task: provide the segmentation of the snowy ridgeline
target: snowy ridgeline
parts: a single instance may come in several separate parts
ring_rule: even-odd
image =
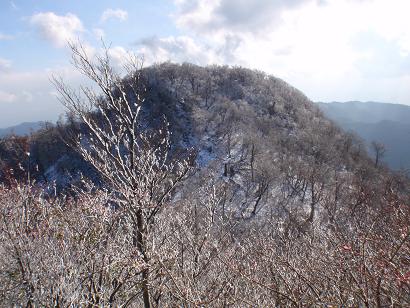
[[[303,212],[306,219],[314,219],[321,210],[321,203],[325,201],[328,190],[340,177],[347,178],[358,165],[369,163],[359,141],[344,133],[323,116],[321,112],[300,92],[279,79],[260,72],[239,68],[217,67],[203,67],[165,63],[161,65],[149,67],[142,71],[143,79],[147,86],[146,99],[141,109],[138,129],[154,132],[164,128],[163,123],[167,122],[171,138],[170,157],[177,156],[192,148],[196,153],[196,169],[199,177],[211,174],[221,181],[227,192],[229,206],[237,216],[250,217],[265,211]],[[32,173],[38,182],[54,183],[62,191],[83,176],[98,184],[100,180],[94,170],[77,155],[65,149],[54,133],[54,127],[33,136],[34,149],[31,164],[41,166],[39,173]],[[82,134],[84,143],[87,137],[81,125],[67,123],[60,133]],[[46,157],[40,161],[41,156]]]

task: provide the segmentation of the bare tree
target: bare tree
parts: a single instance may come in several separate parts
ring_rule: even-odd
[[[133,242],[146,266],[142,273],[141,288],[145,307],[151,307],[149,267],[150,259],[150,253],[147,249],[146,240],[147,236],[152,230],[154,219],[178,184],[182,181],[189,171],[187,160],[174,160],[170,158],[169,152],[170,144],[169,135],[166,122],[160,129],[142,129],[140,121],[140,111],[144,101],[145,88],[141,79],[141,62],[131,54],[127,62],[123,67],[126,73],[125,79],[115,71],[110,62],[109,52],[108,48],[104,48],[104,53],[91,60],[82,44],[70,44],[73,66],[94,83],[101,94],[97,93],[95,89],[89,86],[81,86],[77,92],[64,83],[61,78],[53,77],[52,81],[60,95],[60,100],[73,116],[84,124],[87,132],[71,136],[69,142],[74,145],[79,154],[95,168],[116,197],[114,201],[117,203],[132,227],[131,235]]]
[[[374,140],[371,144],[371,146],[375,156],[375,166],[378,167],[380,163],[380,161],[384,156],[386,152],[386,150],[385,145],[379,142],[375,141]]]

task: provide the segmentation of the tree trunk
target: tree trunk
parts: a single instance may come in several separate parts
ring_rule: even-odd
[[[144,235],[145,231],[144,228],[143,213],[141,209],[138,209],[136,215],[136,239],[135,243],[138,250],[141,254],[146,264],[148,265],[148,257],[146,254],[145,240]],[[141,285],[144,304],[144,308],[151,308],[149,289],[149,268],[144,268],[142,272],[142,283]]]

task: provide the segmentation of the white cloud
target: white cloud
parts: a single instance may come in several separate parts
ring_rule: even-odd
[[[167,61],[170,60],[178,62],[188,62],[205,65],[209,63],[220,63],[223,61],[219,57],[217,52],[211,48],[202,45],[191,38],[186,36],[177,36],[179,37],[169,36],[171,37],[159,38],[155,37],[147,38],[136,43],[139,47],[138,52],[143,55],[145,64],[149,64]]]
[[[4,91],[0,90],[0,104],[3,103],[15,103],[13,102],[22,103],[28,103],[33,101],[33,99],[34,95],[30,92],[25,90],[23,91],[13,91],[15,92]]]
[[[117,46],[109,48],[108,53],[109,56],[112,63],[117,69],[121,67],[126,63],[130,56],[129,52],[124,48],[120,46]]]
[[[12,62],[9,60],[2,58],[0,58],[0,72],[3,72],[8,71],[11,67]]]
[[[81,20],[77,16],[73,14],[69,13],[63,16],[57,15],[52,12],[46,12],[44,13],[38,13],[33,15],[30,19],[30,23],[35,26],[38,31],[43,38],[51,42],[54,46],[58,47],[62,47],[66,46],[68,41],[75,41],[84,30]]]
[[[125,21],[128,17],[128,12],[121,9],[113,9],[109,8],[111,9],[106,9],[102,14],[100,20],[101,22],[105,22],[110,19],[115,18],[113,19],[118,19],[121,21]]]
[[[28,71],[19,71],[11,69],[9,72],[4,73],[0,72],[0,102],[1,106],[0,113],[0,127],[6,127],[26,121],[33,121],[46,120],[55,121],[60,114],[64,113],[64,108],[56,98],[49,93],[54,90],[49,78],[53,74],[64,77],[67,83],[76,87],[82,82],[83,76],[70,66],[50,69]]]
[[[253,1],[239,0],[175,0],[176,12],[173,16],[175,23],[182,34],[177,37],[152,38],[140,41],[141,51],[159,60],[186,61],[203,64],[218,63],[243,66],[259,69],[283,78],[306,93],[312,100],[345,100],[358,99],[388,101],[392,99],[399,103],[410,104],[410,87],[404,87],[410,76],[410,19],[408,15],[410,8],[410,1],[365,0],[257,0]],[[377,38],[372,40],[363,39],[369,35]]]
[[[11,103],[15,101],[17,97],[15,94],[7,92],[0,90],[0,103]]]
[[[96,38],[97,39],[99,40],[104,38],[105,37],[105,33],[103,29],[99,28],[94,28],[93,31],[93,33]]]
[[[13,36],[4,34],[0,32],[0,41],[3,40],[12,40],[14,37]]]
[[[31,102],[33,101],[33,97],[34,97],[32,93],[28,91],[22,91],[21,95],[23,100],[26,102]]]
[[[175,2],[177,6],[176,22],[178,26],[196,31],[213,33],[220,30],[227,31],[236,31],[257,33],[258,32],[265,31],[268,26],[271,28],[279,24],[281,18],[281,14],[284,10],[297,7],[305,3],[314,2],[319,2],[316,0],[256,0],[251,1],[245,0],[177,0]]]

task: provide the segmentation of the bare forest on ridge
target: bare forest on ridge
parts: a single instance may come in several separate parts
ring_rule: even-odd
[[[57,76],[53,82],[67,111],[66,119],[57,125],[48,124],[28,137],[8,136],[0,140],[0,307],[350,307],[410,307],[410,184],[407,175],[391,171],[368,153],[362,141],[334,124],[301,92],[279,79],[261,72],[238,67],[164,63],[143,68],[138,60],[132,56],[119,74],[111,65],[108,53],[90,59],[81,45],[71,45],[74,66],[97,86],[73,89]]]

